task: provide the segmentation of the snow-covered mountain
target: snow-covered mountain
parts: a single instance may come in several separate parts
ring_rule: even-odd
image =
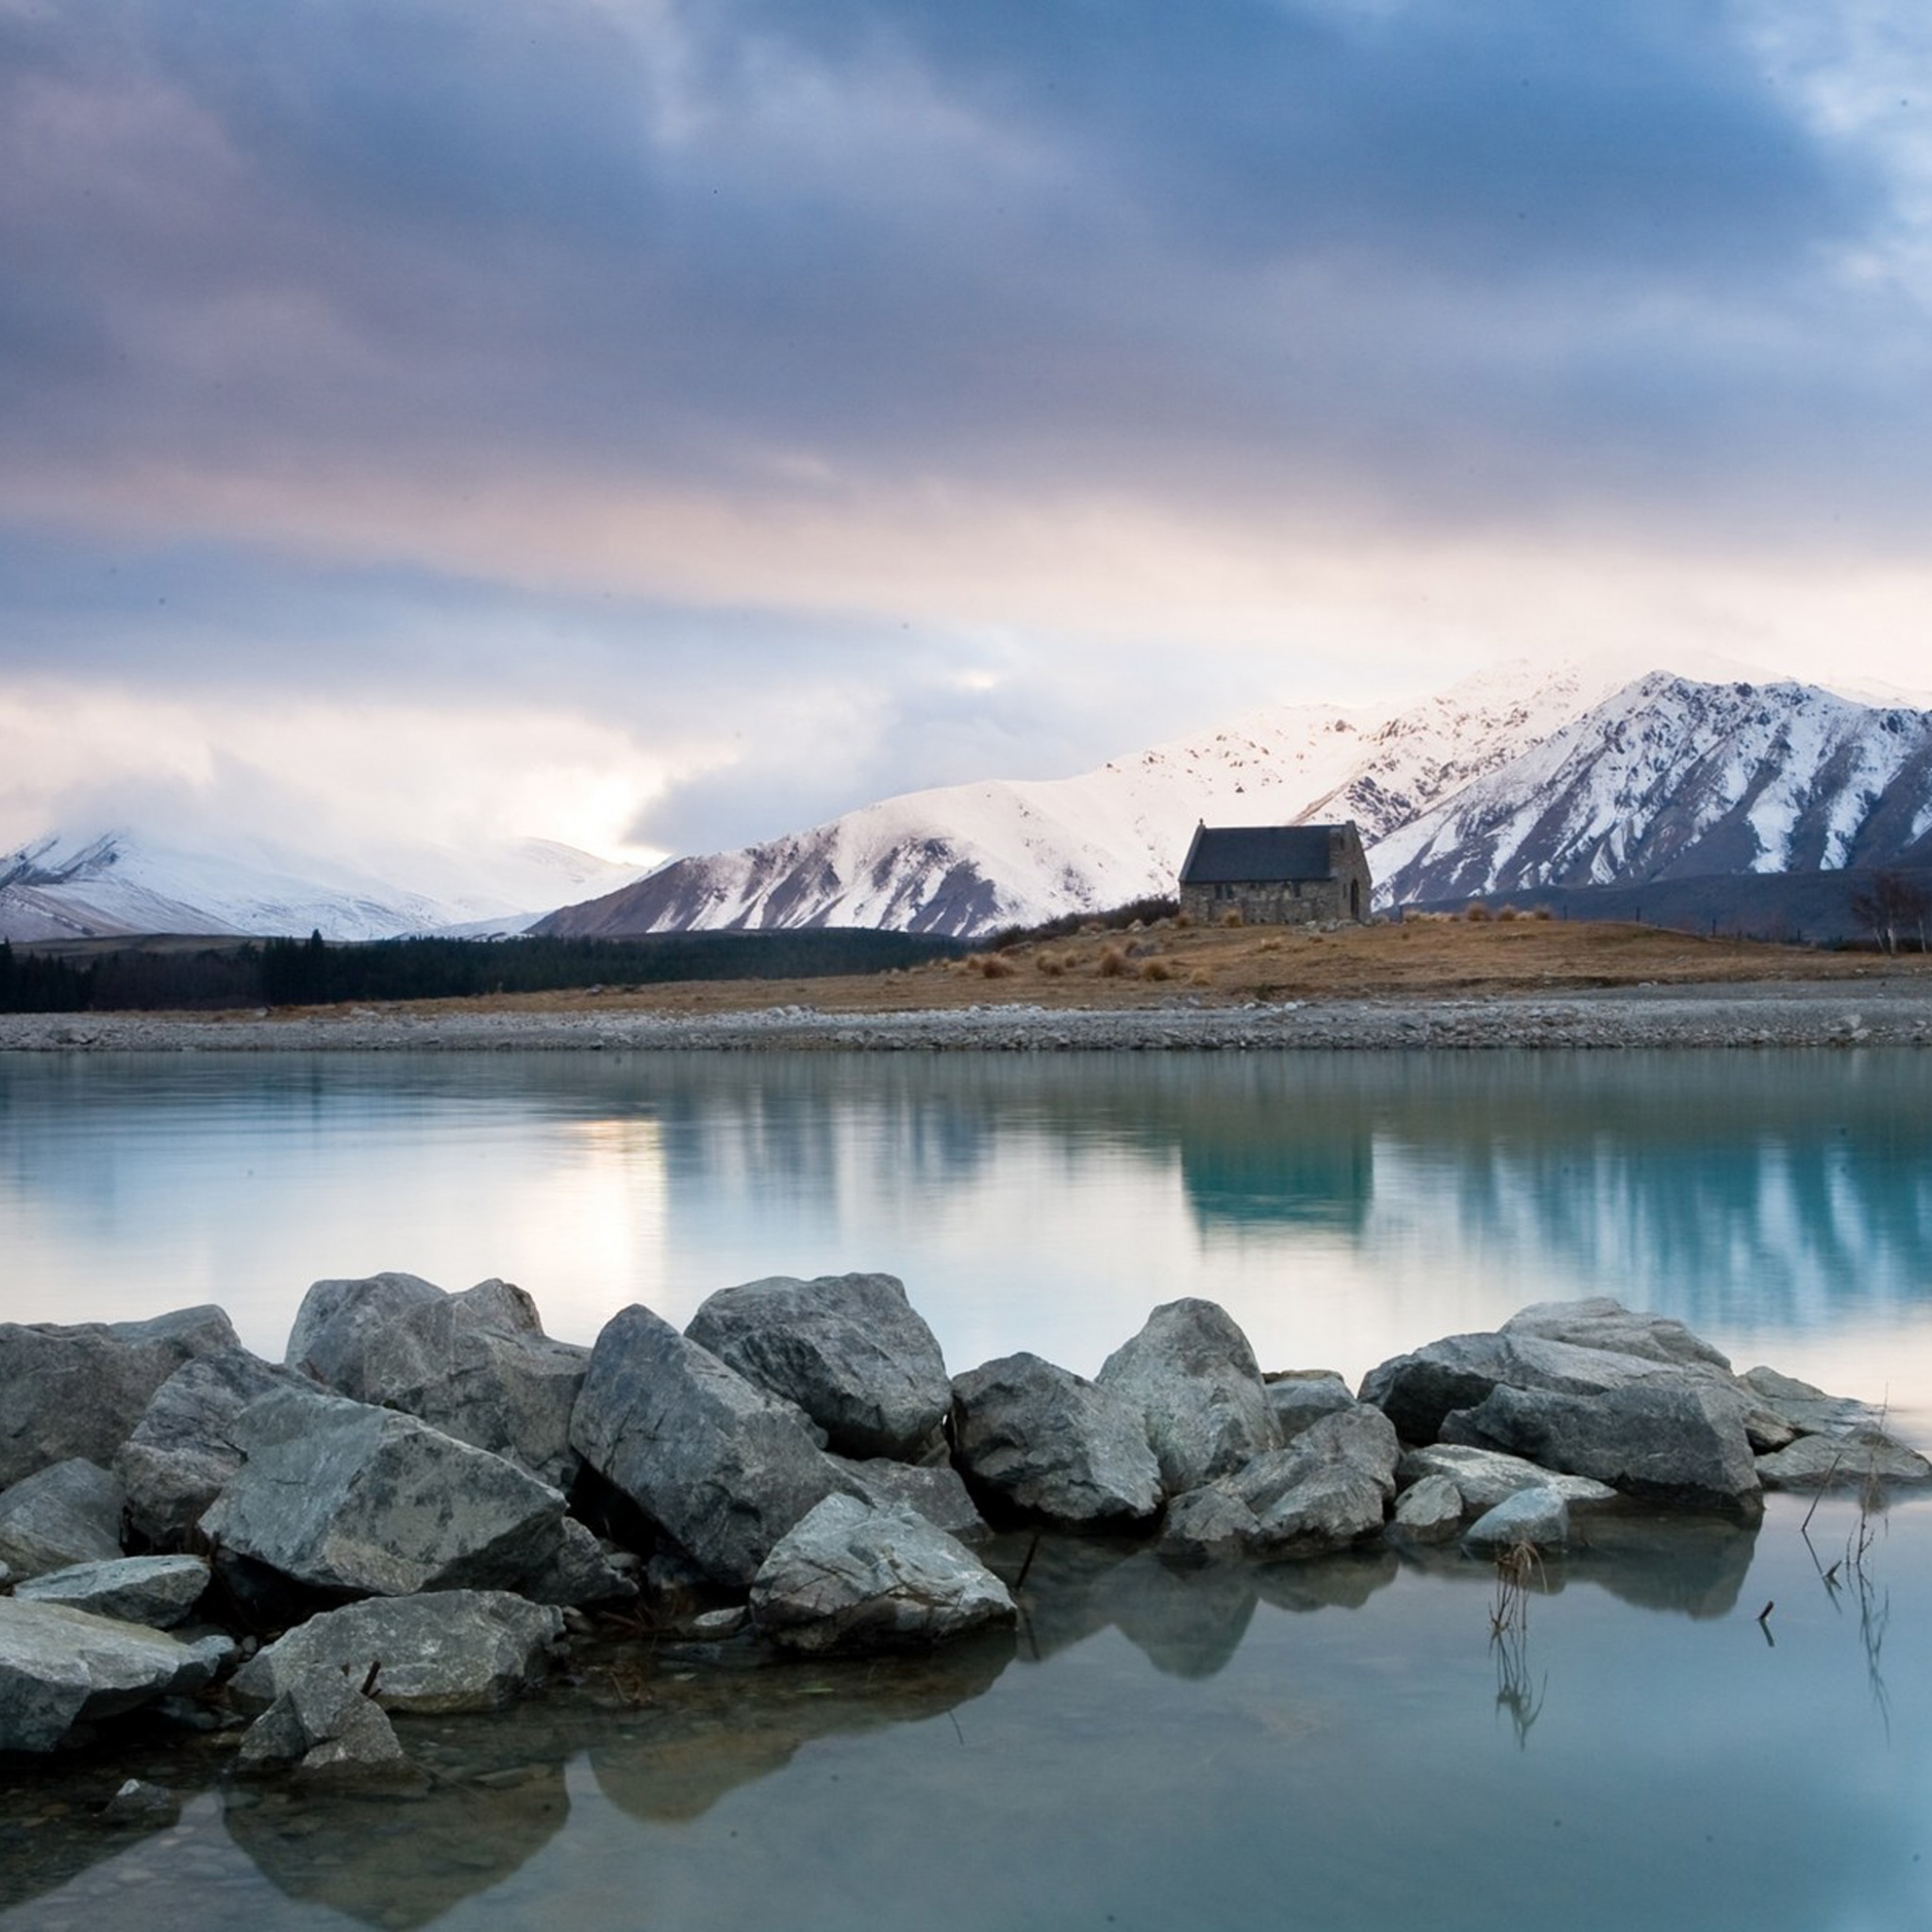
[[[1574,666],[1549,672],[1517,664],[1483,674],[1419,705],[1396,711],[1286,707],[1060,781],[980,783],[908,794],[863,808],[813,829],[733,852],[678,859],[621,891],[551,915],[537,931],[611,936],[670,930],[852,924],[971,935],[1169,892],[1195,823],[1261,824],[1353,818],[1361,825],[1384,906],[1530,886],[1888,862],[1924,853],[1932,820],[1932,714],[1895,705],[1866,705],[1810,687],[1741,681],[1707,684],[1660,672],[1636,679]]]
[[[1550,673],[1515,663],[1484,673],[1406,710],[1286,706],[1060,780],[979,783],[906,794],[858,809],[822,826],[738,851],[677,860],[614,894],[553,915],[539,931],[609,935],[694,928],[852,924],[967,935],[1168,892],[1196,822],[1268,824],[1352,815],[1371,841],[1526,750],[1617,686],[1613,674],[1570,666]]]
[[[483,933],[518,931],[572,893],[605,891],[635,877],[637,872],[547,841],[525,841],[498,851],[458,855],[432,852],[398,865],[427,885],[410,886],[325,858],[239,838],[217,850],[163,844],[120,830],[77,838],[51,834],[0,858],[0,938],[27,941],[159,933],[306,936],[316,929],[331,940],[366,940],[456,928]]]
[[[1370,855],[1384,902],[1454,899],[1546,886],[1631,884],[1704,874],[1788,873],[1932,862],[1932,711],[1859,704],[1824,690],[1790,682],[1704,684],[1658,672],[1630,684],[1501,768],[1486,773],[1380,839]]]

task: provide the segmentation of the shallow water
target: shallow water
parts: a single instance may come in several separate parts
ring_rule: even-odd
[[[1047,1545],[1029,1577],[1019,1638],[921,1662],[721,1674],[614,1654],[584,1684],[499,1719],[408,1724],[404,1741],[444,1780],[425,1800],[326,1806],[228,1791],[220,1743],[156,1745],[151,1766],[189,1796],[177,1828],[130,1839],[90,1822],[126,1763],[55,1765],[0,1781],[0,1924],[8,1932],[242,1925],[834,1927],[858,1925],[1474,1927],[1516,1916],[1579,1928],[1751,1925],[1841,1932],[1925,1923],[1932,1763],[1932,1505],[1898,1504],[1855,1569],[1856,1506],[1776,1500],[1757,1532],[1704,1522],[1592,1525],[1592,1547],[1552,1566],[1520,1642],[1491,1643],[1491,1572],[1453,1556],[1177,1574],[1131,1547]],[[0,1062],[0,1297],[14,1319],[116,1318],[211,1298],[272,1353],[310,1277],[405,1266],[453,1287],[498,1272],[532,1289],[554,1332],[582,1340],[633,1297],[681,1322],[712,1288],[762,1274],[880,1266],[901,1274],[958,1367],[1023,1345],[1091,1372],[1157,1301],[1192,1291],[1224,1301],[1271,1365],[1364,1369],[1389,1353],[1543,1298],[1606,1291],[1684,1317],[1733,1354],[1890,1403],[1905,1432],[1932,1441],[1932,1114],[1922,1057],[1816,1055],[1146,1058],[164,1058]]]

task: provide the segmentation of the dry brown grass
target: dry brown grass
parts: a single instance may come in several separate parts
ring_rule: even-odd
[[[1035,970],[1023,970],[1026,955],[989,956],[862,977],[687,983],[447,1002],[455,1009],[521,1011],[640,1010],[701,1015],[794,1004],[828,1012],[913,1010],[1005,1002],[1053,1008],[1156,1007],[1180,1000],[1210,1006],[1261,1000],[1378,997],[1395,999],[1625,986],[1932,976],[1932,958],[1889,958],[1690,936],[1642,926],[1521,918],[1513,922],[1411,919],[1401,924],[1344,928],[1322,935],[1286,927],[1176,928],[1161,936],[1159,955],[1173,977],[1144,976],[1110,933],[1077,935],[1033,954]],[[997,957],[1008,969],[988,977],[979,958]]]

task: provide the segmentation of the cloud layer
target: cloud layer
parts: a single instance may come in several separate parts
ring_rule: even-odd
[[[1275,695],[1366,694],[1527,648],[1702,643],[1792,670],[1910,677],[1926,607],[1927,412],[1932,36],[1863,1],[1551,8],[1545,0],[354,0],[262,8],[250,0],[0,0],[0,690],[19,707],[192,707],[211,744],[245,716],[448,709],[478,758],[505,756],[498,719],[575,719],[609,841],[658,851],[735,842],[908,785],[1062,769]],[[89,807],[107,750],[76,743],[59,773],[0,781],[0,832]],[[442,774],[389,774],[397,798],[455,796]],[[354,733],[321,734],[361,787]]]

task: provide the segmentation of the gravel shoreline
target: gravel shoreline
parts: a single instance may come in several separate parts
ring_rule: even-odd
[[[1609,1050],[1641,1048],[1932,1046],[1932,982],[1875,975],[1871,980],[1644,987],[1541,993],[1305,1001],[1265,1005],[1068,1010],[1012,1005],[861,1014],[823,1013],[804,1005],[691,1017],[624,1010],[400,1012],[363,1008],[320,1016],[196,1017],[110,1014],[0,1016],[0,1052],[633,1051],[1095,1051],[1498,1049]]]

